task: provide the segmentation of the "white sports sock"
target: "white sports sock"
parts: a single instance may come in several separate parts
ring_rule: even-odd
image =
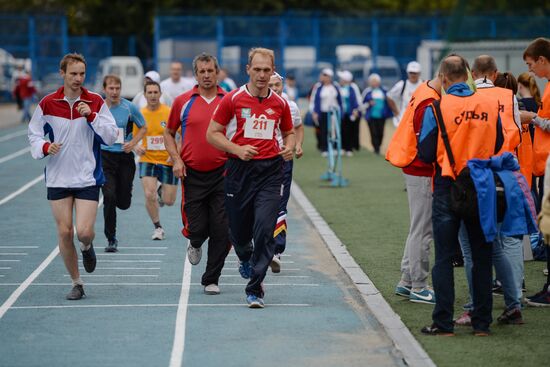
[[[80,277],[77,278],[72,280],[72,283],[73,287],[77,285],[79,285],[83,286],[83,282]]]
[[[80,242],[80,247],[82,251],[86,251],[90,249],[91,245],[91,243],[87,245],[83,244],[85,243]]]

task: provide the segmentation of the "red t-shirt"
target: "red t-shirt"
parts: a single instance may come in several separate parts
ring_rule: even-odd
[[[287,101],[270,90],[267,97],[261,98],[252,96],[245,85],[231,92],[224,97],[214,114],[213,120],[226,127],[226,136],[232,142],[239,145],[252,145],[258,150],[258,154],[252,159],[268,159],[277,156],[281,150],[276,137],[277,128],[286,133],[293,129],[292,119],[289,106]]]
[[[179,96],[174,101],[170,113],[168,121],[168,129],[177,130],[181,127],[181,135],[182,135],[180,155],[185,165],[195,170],[204,172],[213,170],[224,164],[227,158],[226,153],[215,148],[206,141],[206,132],[214,111],[221,101],[225,93],[222,89],[218,87],[217,95],[209,104],[199,93],[197,85],[193,89]]]

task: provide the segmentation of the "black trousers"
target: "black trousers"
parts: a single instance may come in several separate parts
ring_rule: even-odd
[[[245,261],[250,261],[252,268],[251,278],[246,288],[246,294],[252,294],[262,298],[264,294],[261,284],[265,277],[267,270],[275,252],[275,245],[274,234],[282,193],[283,171],[283,160],[280,156],[272,159],[244,161],[237,159],[229,159],[226,165],[225,198],[230,230],[230,239],[240,260]]]
[[[345,114],[342,119],[341,127],[342,145],[342,149],[346,151],[359,150],[359,123],[360,119],[358,118],[354,121],[352,121],[349,115]]]
[[[328,128],[328,113],[322,111],[319,115],[318,119],[319,123],[319,150],[322,152],[326,152],[328,149],[328,142],[327,138]]]
[[[372,118],[368,121],[368,125],[371,137],[371,142],[373,146],[375,153],[379,154],[383,138],[384,133],[385,119],[376,119]]]
[[[131,203],[133,183],[136,167],[133,153],[116,152],[102,151],[102,166],[106,181],[102,189],[104,197],[104,206],[103,210],[104,216],[104,234],[108,240],[114,239],[116,235],[116,208],[123,210],[129,209]]]
[[[187,176],[182,181],[182,201],[181,210],[183,225],[182,234],[191,241],[191,246],[198,248],[208,239],[208,248],[206,269],[201,281],[202,285],[218,284],[225,261],[231,247],[229,239],[229,232],[224,197],[224,165],[211,171],[202,172],[186,167]]]

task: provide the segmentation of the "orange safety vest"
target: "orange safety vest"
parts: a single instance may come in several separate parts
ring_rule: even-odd
[[[490,87],[486,88],[481,88],[477,89],[478,93],[494,97],[499,101],[499,113],[505,134],[505,138],[502,151],[507,151],[515,154],[515,151],[521,141],[521,131],[515,120],[514,111],[514,96],[512,91],[508,89],[499,87]]]
[[[417,136],[414,129],[414,123],[413,121],[416,110],[421,103],[429,99],[440,99],[440,94],[427,83],[429,82],[424,82],[415,90],[399,124],[391,140],[387,150],[385,159],[395,166],[402,168],[411,164],[417,156]]]
[[[498,101],[492,97],[477,93],[470,96],[462,96],[446,95],[442,96],[440,105],[443,121],[445,125],[455,162],[454,167],[451,165],[440,133],[438,134],[437,153],[437,162],[442,170],[442,176],[454,178],[467,166],[468,159],[488,159],[494,155],[498,118]]]
[[[535,125],[535,131],[533,144],[534,158],[533,156],[534,161],[533,174],[536,176],[543,176],[545,172],[546,161],[550,150],[550,133],[543,130],[539,127]],[[542,99],[542,104],[537,113],[538,116],[546,119],[550,119],[550,88],[547,84]]]
[[[531,187],[533,170],[533,146],[529,129],[529,124],[522,124],[522,140],[521,144],[517,148],[517,156],[519,163],[521,172],[527,180],[529,187]]]

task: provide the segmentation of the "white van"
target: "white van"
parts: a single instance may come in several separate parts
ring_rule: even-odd
[[[121,97],[131,100],[135,95],[142,91],[143,87],[144,73],[142,63],[138,57],[126,56],[114,56],[103,59],[99,62],[95,84],[95,90],[100,91],[104,89],[102,83],[105,75],[111,74],[119,76],[121,78],[122,84]]]

